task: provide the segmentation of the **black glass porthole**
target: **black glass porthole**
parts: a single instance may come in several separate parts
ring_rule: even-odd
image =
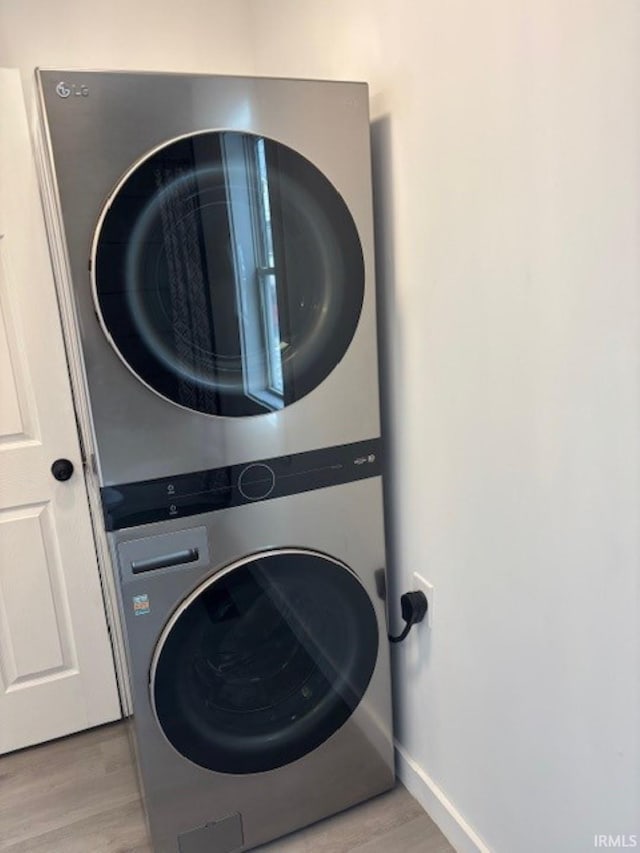
[[[283,551],[259,555],[209,581],[179,610],[157,650],[152,671],[152,697],[159,725],[176,750],[195,763],[210,770],[232,774],[246,774],[269,770],[297,760],[322,744],[347,721],[366,691],[377,660],[378,630],[374,609],[366,591],[348,568],[322,555],[303,551]]]
[[[93,269],[96,307],[111,343],[132,372],[152,390],[182,407],[213,415],[244,416],[277,411],[305,396],[328,376],[345,354],[358,324],[364,293],[364,262],[357,228],[343,199],[327,178],[311,162],[287,146],[264,137],[240,132],[205,132],[178,139],[153,152],[128,175],[107,204],[96,236]]]

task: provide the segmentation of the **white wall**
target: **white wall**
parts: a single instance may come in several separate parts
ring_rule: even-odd
[[[405,778],[445,824],[446,815],[428,789],[442,793],[491,849],[503,853],[571,853],[593,849],[593,834],[640,833],[639,574],[639,474],[640,78],[640,6],[636,0],[487,0],[395,0],[262,0],[252,3],[258,73],[370,80],[380,257],[390,362],[394,459],[393,546],[398,583],[407,589],[417,568],[437,587],[433,629],[396,652],[397,732],[402,750],[416,765],[401,764]],[[460,849],[474,849],[473,843],[447,824]]]
[[[0,65],[20,68],[25,82],[30,89],[34,67],[158,70],[185,72],[232,73],[251,74],[253,66],[249,33],[247,0],[110,0],[101,3],[84,0],[0,0]]]

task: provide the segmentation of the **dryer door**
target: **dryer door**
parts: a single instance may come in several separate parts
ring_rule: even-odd
[[[369,596],[349,568],[327,556],[307,551],[287,549],[255,555],[219,573],[200,586],[179,608],[166,627],[155,651],[151,675],[151,697],[159,725],[174,748],[193,762],[211,770],[233,774],[263,772],[297,760],[320,745],[347,721],[366,691],[376,663],[378,647],[377,620]]]
[[[334,369],[347,350],[358,324],[364,293],[364,266],[359,236],[347,206],[332,184],[313,164],[287,146],[263,137],[231,131],[199,133],[174,140],[143,159],[124,177],[105,206],[94,240],[92,267],[95,305],[104,330],[119,356],[142,382],[165,398],[181,406],[212,415],[243,416],[277,411],[306,395]]]

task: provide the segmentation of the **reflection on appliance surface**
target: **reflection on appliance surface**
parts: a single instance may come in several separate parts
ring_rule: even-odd
[[[96,295],[104,326],[122,359],[149,387],[185,407],[213,414],[244,415],[277,411],[310,391],[338,364],[355,332],[362,304],[364,277],[360,241],[347,207],[325,177],[310,163],[294,151],[264,137],[234,132],[196,134],[162,147],[135,168],[115,194],[104,215],[96,257]]]
[[[364,587],[345,565],[325,555],[299,549],[282,549],[258,554],[209,578],[186,599],[166,626],[155,653],[150,675],[156,714],[166,737],[181,754],[203,767],[221,772],[246,773],[261,772],[293,762],[324,742],[343,725],[359,705],[371,679],[378,656],[377,617]]]
[[[244,392],[271,411],[283,407],[283,378],[281,349],[288,345],[281,341],[276,286],[276,273],[264,139],[257,137],[242,137],[236,134],[222,134],[222,158],[228,192],[228,210],[240,332],[241,356]]]

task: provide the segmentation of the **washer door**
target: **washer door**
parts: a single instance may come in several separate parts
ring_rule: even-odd
[[[369,684],[377,659],[378,641],[377,621],[369,596],[351,571],[341,563],[318,553],[290,549],[256,555],[209,579],[188,598],[169,621],[156,650],[151,671],[151,693],[157,719],[169,742],[185,757],[207,769],[232,774],[244,774],[270,770],[301,758],[324,742],[344,724],[359,703]]]
[[[140,162],[121,182],[104,208],[94,242],[92,269],[96,307],[105,333],[124,362],[142,382],[165,398],[181,406],[213,415],[244,416],[277,411],[306,395],[329,375],[345,353],[358,325],[364,293],[364,263],[356,226],[340,194],[314,165],[287,146],[266,138],[240,132],[204,132],[174,140]]]

